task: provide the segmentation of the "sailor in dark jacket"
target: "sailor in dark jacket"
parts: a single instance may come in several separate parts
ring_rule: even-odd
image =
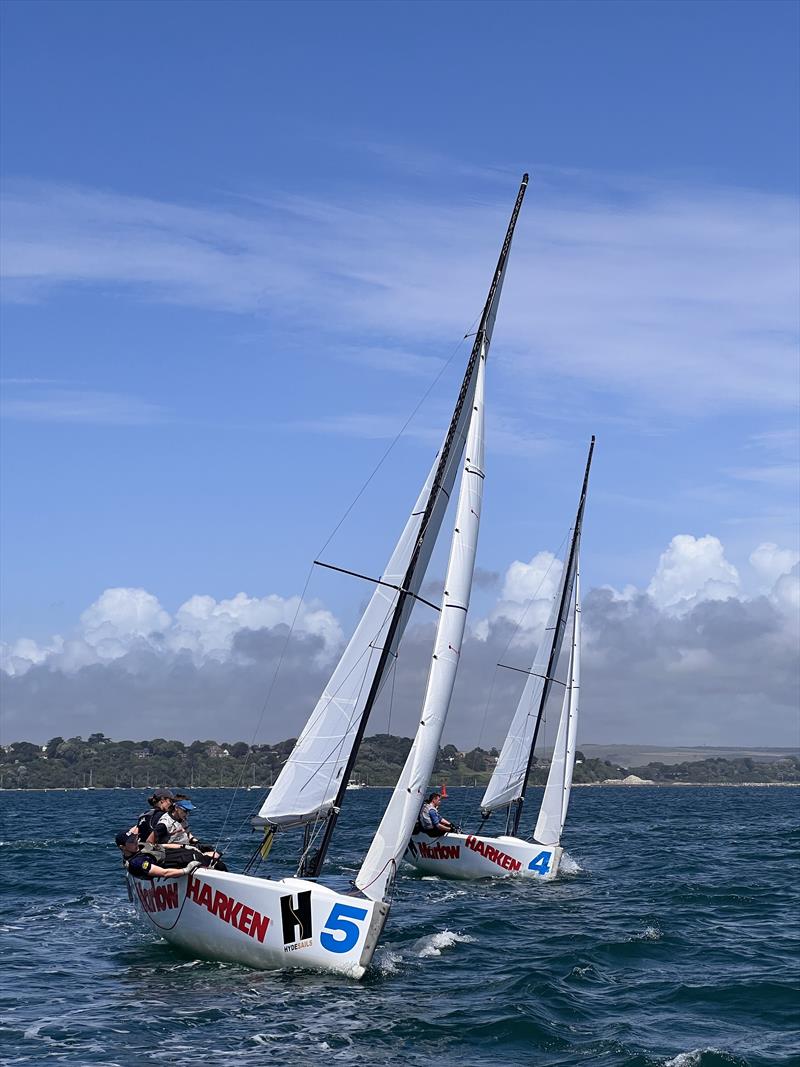
[[[130,833],[138,834],[140,842],[144,844],[148,839],[162,815],[168,812],[177,797],[170,789],[157,789],[148,800],[150,808],[139,816],[135,827],[131,827]]]
[[[182,848],[160,849],[156,847],[149,847],[140,852],[138,836],[122,830],[114,840],[120,849],[126,870],[133,876],[141,879],[186,877],[203,865],[194,850]]]

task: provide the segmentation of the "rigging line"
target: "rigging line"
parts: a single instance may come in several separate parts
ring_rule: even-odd
[[[503,657],[504,657],[520,630],[528,612],[535,601],[547,578],[556,560],[560,560],[560,554],[568,539],[572,528],[570,527],[560,543],[543,576],[536,589],[526,603],[522,614],[503,651]]]
[[[531,670],[524,669],[501,663],[497,663],[496,667],[510,670],[545,680],[549,679],[553,683],[566,688],[567,683],[560,680],[554,676],[550,676]]]
[[[396,657],[392,666],[392,683],[389,704],[387,723],[387,736],[391,736],[391,721],[395,695],[395,687],[397,672],[397,667],[398,657]]]
[[[318,558],[322,555],[392,451],[433,390],[441,379],[470,334],[468,333],[459,340],[448,358],[445,362],[396,435],[390,443],[372,470],[316,555]],[[481,316],[475,318],[470,329],[478,322]]]
[[[381,579],[377,579],[367,575],[318,560],[314,560],[314,565],[335,571],[396,590],[396,591],[405,593],[414,599],[423,603],[437,611],[441,610],[438,606],[418,595],[393,583],[386,582]]]
[[[446,361],[410,414],[407,419],[349,505],[316,556],[321,556],[391,452],[398,441],[453,361],[468,335],[464,335],[457,343]],[[289,631],[287,635],[255,728],[252,735],[249,749],[251,749],[260,728],[291,637],[313,572],[313,563],[307,575]],[[240,788],[249,761],[250,751],[248,751],[221,829],[217,839],[217,843],[227,827],[233,804]],[[479,315],[473,322],[472,327],[479,320]]]
[[[378,639],[394,609],[392,605],[387,610],[377,630],[370,641],[340,684],[336,692],[330,694],[329,699],[320,710],[318,716],[311,718],[304,729],[310,729],[327,710],[330,705],[337,697],[340,690],[366,657],[368,662],[364,667],[358,693],[353,702],[353,709],[350,713],[343,736],[336,743],[303,786],[305,788],[322,767],[342,748],[356,718],[355,710],[358,706],[369,668],[369,663],[371,652],[378,651],[374,643]],[[328,787],[331,785],[333,770],[328,781]]]
[[[520,630],[527,614],[543,586],[556,560],[560,558],[560,554],[569,537],[572,527],[570,527],[559,545],[538,586],[527,602],[522,614],[513,631],[503,651],[503,659]],[[508,772],[510,782],[518,771],[513,770]],[[497,669],[504,665],[497,663],[495,670],[495,674],[492,685],[494,689],[494,680],[497,676]],[[489,704],[487,706],[484,715],[485,722]],[[530,717],[530,709],[527,716]]]
[[[247,753],[237,782],[230,800],[222,826],[216,838],[215,849],[223,835],[229,821],[233,806],[241,786],[255,740],[259,733],[271,696],[301,609],[313,572],[313,565],[309,568],[306,578],[290,627],[282,646],[279,658],[274,671],[255,727],[253,731]]]

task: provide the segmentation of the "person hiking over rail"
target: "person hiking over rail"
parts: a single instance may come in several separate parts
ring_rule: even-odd
[[[121,852],[124,866],[133,877],[148,880],[155,878],[175,878],[189,875],[204,865],[193,849],[178,847],[170,849],[159,849],[154,846],[146,846],[146,851],[140,851],[138,836],[124,830],[116,835],[115,842]],[[173,866],[164,866],[168,862]]]

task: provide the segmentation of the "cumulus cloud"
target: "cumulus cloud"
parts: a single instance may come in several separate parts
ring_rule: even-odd
[[[249,630],[271,630],[293,624],[298,633],[320,638],[315,656],[319,663],[327,662],[342,642],[342,631],[334,615],[315,601],[301,604],[299,597],[282,598],[276,595],[257,598],[240,593],[230,599],[218,601],[209,596],[194,595],[171,616],[151,593],[137,588],[115,588],[107,590],[83,612],[75,632],[66,639],[59,635],[43,646],[24,638],[2,648],[1,668],[8,675],[23,675],[33,666],[46,664],[48,668],[69,674],[86,667],[120,661],[132,654],[182,655],[198,667],[211,660],[226,662],[235,657],[238,635]]]
[[[475,636],[482,640],[487,640],[491,628],[500,623],[511,624],[515,627],[515,641],[528,640],[532,634],[538,640],[543,632],[552,599],[555,594],[563,568],[562,562],[551,552],[544,551],[538,553],[527,563],[515,560],[506,571],[500,596],[488,618],[480,620],[473,627]]]
[[[668,548],[661,556],[654,576],[648,587],[647,593],[660,608],[675,611],[683,611],[705,600],[723,600],[737,595],[740,584],[739,575],[735,567],[725,559],[723,546],[717,537],[709,535],[699,538],[683,533],[673,538]]]
[[[759,579],[760,591],[765,592],[773,588],[780,577],[789,574],[800,559],[800,553],[790,549],[783,549],[770,542],[759,544],[749,557],[749,561]]]
[[[224,601],[196,595],[170,614],[151,593],[140,589],[109,589],[84,611],[74,632],[41,644],[22,638],[4,649],[2,684],[6,739],[46,740],[50,735],[103,731],[112,736],[247,739],[252,735],[277,664],[282,666],[258,737],[269,742],[296,735],[316,702],[343,638],[336,616],[319,603],[300,604],[297,598],[235,596]],[[717,538],[678,535],[661,556],[647,590],[597,588],[585,593],[581,740],[659,744],[797,745],[798,648],[800,633],[800,564],[791,565],[795,554],[770,544],[754,549],[753,573],[776,578],[763,595],[745,596]],[[527,562],[515,561],[506,570],[494,608],[466,632],[446,737],[464,747],[500,745],[524,683],[523,675],[497,668],[498,661],[526,669],[532,660],[561,571],[561,562],[544,550]],[[368,730],[410,734],[415,730],[429,665],[434,624],[412,621],[402,645],[393,684],[385,686]],[[545,725],[544,742],[552,741],[553,721]],[[297,621],[288,646],[285,637],[297,611]]]

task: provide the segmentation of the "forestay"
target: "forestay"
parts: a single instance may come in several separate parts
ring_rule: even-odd
[[[370,690],[380,666],[384,645],[419,534],[426,505],[430,497],[439,461],[438,455],[382,576],[358,625],[303,731],[258,815],[274,825],[299,825],[325,816],[334,804]],[[467,424],[474,399],[475,377],[473,373],[441,485],[424,537],[418,564],[413,574],[401,611],[399,623],[395,628],[390,653],[394,656],[425,573],[446,508],[463,450]]]
[[[564,568],[553,602],[545,631],[495,768],[481,803],[481,809],[486,813],[507,806],[522,795],[530,755],[545,689],[545,677],[549,664],[556,662],[560,652],[567,620],[567,607],[571,602],[575,572],[574,556],[572,565]]]
[[[478,373],[489,348],[516,221],[528,182],[527,173],[522,181],[468,363],[456,406],[441,450],[391,558],[344,653],[258,816],[275,826],[301,825],[335,814],[344,791],[346,770],[398,647],[429,562],[460,464],[473,411]],[[317,868],[323,856],[335,818],[330,820],[315,860]]]
[[[534,833],[534,840],[544,845],[558,845],[565,822],[570,797],[575,759],[579,706],[580,674],[580,577],[578,564],[576,570],[571,648],[566,687],[550,769]]]
[[[471,592],[481,512],[484,476],[484,384],[486,347],[484,343],[478,370],[473,410],[465,452],[461,483],[439,621],[420,722],[413,744],[382,820],[356,879],[356,886],[369,898],[382,900],[412,833],[435,762],[455,681]]]

